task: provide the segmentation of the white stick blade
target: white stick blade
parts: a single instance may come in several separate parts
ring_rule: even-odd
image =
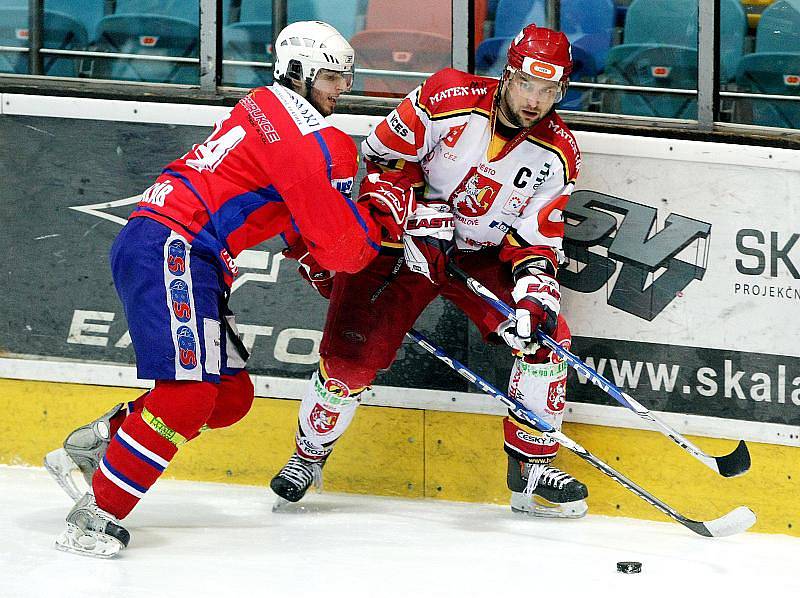
[[[721,537],[733,535],[744,531],[750,528],[756,521],[756,516],[754,512],[747,507],[741,506],[719,518],[708,522],[704,522],[705,526],[714,537]]]

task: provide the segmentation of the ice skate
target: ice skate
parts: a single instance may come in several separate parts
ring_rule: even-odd
[[[299,457],[295,452],[287,463],[273,478],[270,483],[271,488],[278,498],[273,508],[274,512],[290,502],[297,502],[301,500],[313,483],[318,492],[322,492],[322,470],[325,460],[313,462]]]
[[[75,505],[66,517],[67,528],[56,540],[55,545],[57,549],[67,552],[99,558],[111,558],[128,545],[131,535],[119,522],[115,517],[98,507],[92,494],[87,492]]]
[[[586,486],[570,475],[548,464],[538,464],[522,463],[509,456],[508,467],[508,486],[511,491],[511,508],[513,512],[531,516],[551,518],[580,518],[587,514],[588,508],[586,501],[588,490]]]
[[[99,418],[90,423],[80,427],[68,435],[62,448],[56,449],[47,454],[44,460],[44,466],[73,501],[77,501],[86,492],[90,490],[92,477],[105,453],[110,441],[110,420],[123,408],[121,402]],[[83,477],[72,475],[79,470]]]

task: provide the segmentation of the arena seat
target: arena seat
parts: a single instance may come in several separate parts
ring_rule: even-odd
[[[395,0],[370,0],[367,11],[365,29],[355,34],[350,41],[355,50],[357,68],[403,71],[432,72],[451,65],[452,11],[450,2],[427,3],[417,0],[418,4],[399,3]],[[420,80],[386,76],[357,76],[353,88],[374,95],[403,96],[419,84]]]
[[[779,0],[764,10],[757,27],[755,52],[743,57],[739,64],[736,80],[740,90],[767,94],[800,96],[800,0]],[[800,128],[800,101],[781,101],[737,98],[736,112],[739,119],[754,124],[779,127]]]
[[[82,50],[86,48],[88,38],[85,27],[76,20],[68,15],[52,11],[44,11],[44,31],[43,48],[74,50]],[[29,19],[27,6],[15,8],[0,8],[0,45],[12,47],[29,47]],[[77,75],[77,60],[63,56],[43,55],[43,73],[52,76],[72,77]],[[0,51],[0,72],[23,74],[28,74],[29,57],[27,52]]]
[[[74,0],[44,0],[44,10],[61,13],[70,17],[82,24],[86,31],[88,39],[90,44],[95,40],[98,22],[105,16],[105,0],[81,0],[79,3]]]
[[[633,0],[627,12],[624,35],[625,44],[611,48],[607,56],[603,77],[604,82],[616,84],[688,89],[697,89],[697,60],[698,0]],[[602,94],[604,111],[634,115],[696,119],[696,97],[670,94],[607,91]],[[745,14],[739,0],[720,0],[720,81],[724,84],[733,80],[738,63],[742,55],[747,27]]]
[[[118,15],[123,14],[158,15],[187,20],[199,24],[199,0],[116,0],[114,14]]]
[[[224,59],[229,60],[268,62],[273,60],[271,49],[272,37],[272,21],[260,21],[258,22],[244,22],[234,23],[225,27],[223,32],[224,50]],[[250,88],[271,84],[273,80],[272,68],[226,64],[223,67],[223,84]]]
[[[566,34],[573,47],[573,73],[571,77],[573,81],[594,80],[598,73],[604,68],[606,57],[611,46],[614,29],[615,9],[612,0],[573,0],[562,4],[559,29]],[[513,27],[521,27],[529,23],[544,24],[546,20],[545,15],[545,0],[536,0],[525,2],[518,0],[501,0],[498,4],[498,10],[505,22],[501,30],[514,32],[504,37],[498,36],[485,40],[476,50],[476,72],[497,77],[504,66],[506,52],[511,40],[519,31],[506,25],[513,20]],[[580,110],[584,105],[587,92],[573,88],[559,106],[563,109]],[[512,9],[524,8],[527,4],[529,10],[521,19],[517,17],[503,16]]]
[[[97,51],[158,56],[185,57],[198,58],[199,28],[196,21],[162,15],[131,13],[122,13],[103,17],[98,26]],[[90,77],[132,81],[191,84],[199,84],[199,67],[197,63],[187,63],[143,60],[135,58],[108,58],[94,57],[85,61],[84,73]]]

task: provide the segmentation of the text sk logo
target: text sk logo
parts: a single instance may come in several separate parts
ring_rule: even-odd
[[[159,38],[158,36],[144,35],[139,37],[139,44],[144,47],[152,47],[156,46],[157,42],[158,42]]]

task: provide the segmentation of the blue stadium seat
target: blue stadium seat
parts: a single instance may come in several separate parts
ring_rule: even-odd
[[[235,23],[225,27],[223,34],[224,46],[224,59],[231,60],[269,62],[273,59],[270,46],[272,39],[272,25],[269,20],[259,22],[245,22]],[[223,84],[251,88],[271,84],[273,79],[271,69],[265,67],[261,68],[256,67],[225,64],[223,68]]]
[[[741,90],[767,94],[800,96],[800,0],[779,0],[764,10],[756,30],[755,53],[744,56],[740,62],[737,73],[737,84]],[[750,99],[737,99],[737,119],[759,125],[800,129],[800,101],[785,101]]]
[[[158,15],[187,20],[199,25],[199,0],[116,0],[114,15],[130,14],[149,15]]]
[[[105,4],[105,0],[44,0],[44,10],[62,13],[74,19],[83,25],[87,33],[89,44],[95,40],[98,22],[104,17]]]
[[[272,0],[241,0],[239,22],[257,22],[272,21]],[[314,20],[318,19],[316,2],[312,0],[290,0],[287,5],[287,22],[290,23],[299,21]],[[333,2],[330,0],[320,0],[320,3],[324,3],[332,4],[334,8],[339,6],[339,1]]]
[[[81,50],[85,49],[87,44],[87,34],[85,28],[79,22],[67,15],[58,12],[46,11],[44,15],[44,31],[43,48]],[[12,47],[29,47],[29,19],[27,6],[16,8],[0,8],[0,45]],[[43,73],[52,76],[72,77],[77,75],[77,67],[78,61],[72,58],[48,55],[43,55]],[[0,56],[0,72],[23,74],[28,74],[28,53],[1,51]]]
[[[147,55],[198,58],[199,27],[196,22],[173,17],[131,13],[127,14],[116,14],[103,18],[98,25],[97,51]],[[185,63],[143,60],[134,58],[93,58],[85,62],[92,66],[84,73],[92,77],[121,80],[168,83],[199,84],[199,67],[197,63]]]
[[[361,0],[337,0],[335,3],[330,0],[313,0],[314,12],[314,18],[328,23],[337,29],[346,39],[350,39],[356,32]]]
[[[530,22],[544,23],[543,17],[537,21],[528,21],[529,15],[534,8],[537,0],[498,0],[495,16],[495,22],[494,37],[504,38],[511,37],[515,37],[524,26]]]
[[[669,88],[697,89],[698,0],[634,0],[628,9],[624,32],[624,44],[611,48],[608,54],[603,79],[608,83]],[[633,92],[603,92],[604,111],[635,115],[695,119],[697,111],[695,97],[672,94],[656,94]],[[737,66],[743,52],[747,23],[746,16],[739,0],[720,0],[720,82],[727,83],[735,77]]]
[[[572,0],[561,3],[560,30],[566,34],[573,47],[573,81],[593,80],[604,67],[607,54],[611,46],[614,28],[615,8],[612,0]],[[497,8],[503,22],[496,21],[495,36],[484,41],[476,50],[476,72],[487,75],[498,76],[505,63],[506,52],[512,38],[528,23],[545,24],[545,0],[531,0],[524,2],[517,0],[500,0]],[[580,110],[584,105],[587,93],[573,87],[559,106],[563,109]],[[512,19],[512,11],[527,7],[529,11]],[[497,35],[498,25],[501,31],[511,31],[506,37]]]
[[[223,55],[225,60],[234,60],[268,62],[272,61],[271,45],[272,41],[272,0],[241,0],[238,22],[227,25],[223,32]],[[223,84],[250,88],[272,84],[272,70],[263,67],[243,66],[226,64],[223,68]],[[288,5],[287,23],[308,20],[317,20],[319,5],[325,4],[330,10],[346,3],[316,2],[309,0],[292,0]]]

